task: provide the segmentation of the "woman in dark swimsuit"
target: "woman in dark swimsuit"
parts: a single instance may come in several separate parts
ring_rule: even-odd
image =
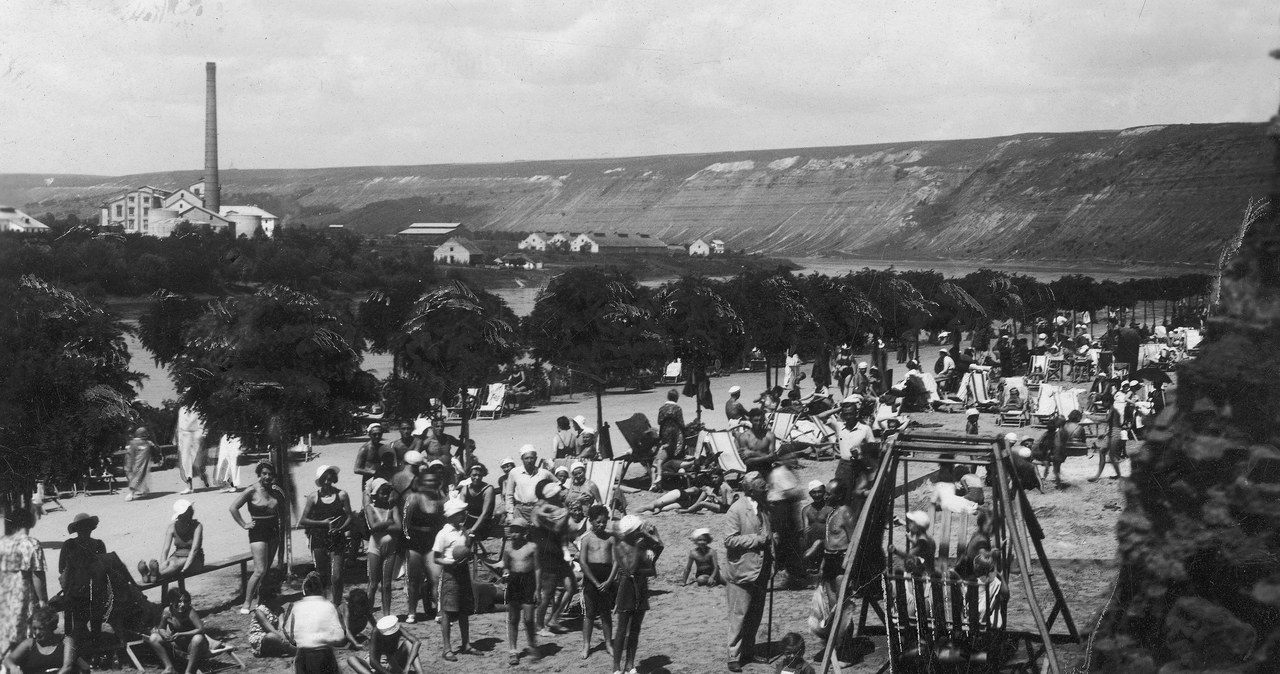
[[[352,514],[349,498],[346,492],[336,487],[339,469],[333,466],[322,465],[317,468],[315,482],[319,490],[307,496],[298,524],[306,529],[317,571],[325,584],[332,592],[331,600],[336,607],[342,603],[343,591],[343,572],[348,541],[347,533],[351,526]]]
[[[466,516],[464,527],[476,541],[502,536],[502,527],[495,526],[494,517],[496,509],[496,493],[494,487],[483,480],[488,474],[487,467],[479,463],[470,466],[468,482],[462,492],[462,497],[466,504]]]
[[[403,524],[405,538],[403,547],[407,556],[407,579],[408,609],[405,623],[414,623],[417,619],[417,607],[420,597],[429,614],[434,604],[430,599],[437,575],[430,557],[436,534],[442,527],[444,522],[443,509],[445,497],[441,491],[442,475],[438,469],[427,468],[418,474],[414,487],[405,497]]]
[[[248,531],[251,550],[254,558],[254,571],[247,582],[244,603],[240,611],[241,615],[248,615],[256,604],[258,589],[279,549],[281,527],[284,511],[285,495],[275,483],[276,473],[274,466],[266,461],[258,463],[254,471],[258,477],[257,483],[239,494],[228,510],[237,524]],[[247,523],[239,511],[246,505],[251,519]]]
[[[91,670],[85,661],[77,659],[75,642],[71,636],[57,635],[58,613],[47,607],[35,608],[30,618],[31,637],[18,642],[3,660],[4,669],[15,674],[44,674],[55,670],[61,674],[74,670],[87,673]]]

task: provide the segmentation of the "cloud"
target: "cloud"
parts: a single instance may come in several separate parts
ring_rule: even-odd
[[[6,23],[22,27],[23,39],[0,44],[0,98],[13,113],[0,116],[0,171],[125,173],[201,166],[205,60],[218,61],[222,165],[244,168],[481,161],[832,145],[1195,122],[1264,120],[1275,110],[1275,65],[1265,56],[1274,41],[1276,15],[1269,2],[1220,0],[1194,3],[958,0],[899,3],[806,2],[766,3],[732,1],[607,3],[573,0],[533,3],[503,0],[390,1],[360,4],[330,0],[101,0],[91,3],[9,0]]]

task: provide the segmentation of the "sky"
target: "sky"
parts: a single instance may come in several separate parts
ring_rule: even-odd
[[[113,175],[203,167],[205,61],[217,62],[221,168],[292,168],[558,159],[842,145],[1188,123],[1266,121],[1280,105],[1280,64],[1266,55],[1280,44],[1280,7],[1266,0],[893,0],[778,1],[396,0],[0,0],[0,173],[71,173]]]

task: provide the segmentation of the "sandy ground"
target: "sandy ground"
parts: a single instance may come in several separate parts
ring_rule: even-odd
[[[726,631],[724,590],[677,586],[683,562],[691,546],[686,537],[695,527],[710,527],[718,549],[727,529],[723,516],[663,514],[652,517],[668,547],[661,561],[640,647],[639,672],[724,672]],[[1096,470],[1093,461],[1077,456],[1065,464],[1068,487],[1030,496],[1047,536],[1045,544],[1078,626],[1090,629],[1110,593],[1115,573],[1114,525],[1122,503],[1117,480],[1085,481]],[[32,533],[44,541],[49,564],[56,569],[56,556],[72,516],[83,511],[103,519],[96,535],[128,565],[159,556],[162,532],[182,485],[172,470],[152,473],[153,494],[142,501],[125,502],[122,496],[84,496],[63,500],[67,510],[47,514]],[[527,442],[548,450],[557,415],[595,417],[594,397],[565,398],[497,420],[472,422],[480,459],[492,467]],[[440,634],[433,622],[405,628],[423,639],[425,671],[480,673],[506,667],[505,614],[473,616],[470,630],[479,655],[461,656],[456,664],[439,660]],[[248,620],[238,614],[238,571],[231,568],[194,578],[187,584],[215,636],[243,643]],[[207,557],[213,559],[247,550],[246,534],[234,524],[226,511],[234,495],[204,489],[192,496],[198,518],[205,524]],[[520,672],[611,672],[611,662],[598,646],[588,661],[580,660],[581,636],[576,632],[545,640],[546,658],[538,664],[522,663]],[[812,590],[800,589],[775,592],[772,629],[773,641],[793,630],[805,636],[811,653],[822,647],[805,624]],[[319,457],[297,468],[298,482],[309,487],[316,465],[335,464],[342,468],[340,487],[356,493],[359,482],[350,471],[360,440],[317,446]],[[604,418],[612,422],[642,411],[653,420],[668,388],[645,392],[612,391],[604,398]],[[748,400],[764,387],[764,373],[741,373],[713,380],[713,394],[721,406],[731,385],[741,385]],[[919,422],[942,425],[941,430],[963,431],[961,414],[914,414]],[[832,462],[810,462],[798,473],[802,481],[830,478],[835,468]],[[256,659],[246,655],[251,671],[290,672],[287,660]],[[883,641],[854,671],[874,671],[886,658]],[[311,563],[301,531],[293,532],[295,566]],[[1061,653],[1064,666],[1076,662],[1085,649],[1073,646]],[[992,415],[983,415],[982,433],[1003,432]],[[703,412],[710,426],[726,425],[720,409]],[[647,504],[652,496],[644,492],[627,495],[633,508]],[[1048,595],[1039,569],[1032,575],[1042,602]],[[1011,624],[1029,623],[1029,616],[1010,609]],[[615,453],[627,452],[625,440],[613,433]],[[364,582],[363,564],[351,568],[354,582]],[[1012,606],[1020,606],[1021,586],[1015,581]],[[687,420],[694,416],[690,399],[681,399]],[[398,584],[395,604],[403,611],[405,594]],[[749,665],[748,672],[773,672],[773,666]],[[251,479],[249,467],[242,467],[242,481]],[[911,496],[912,502],[925,497],[922,489]],[[768,631],[762,626],[759,640],[764,644]]]

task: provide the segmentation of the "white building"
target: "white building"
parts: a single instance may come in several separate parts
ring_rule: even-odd
[[[667,244],[646,234],[605,233],[597,232],[580,234],[570,242],[569,247],[572,252],[591,253],[618,253],[667,254]]]
[[[15,207],[0,205],[0,232],[35,233],[48,232],[50,228],[44,224],[28,215]]]
[[[459,223],[413,223],[407,228],[394,235],[399,239],[419,243],[428,247],[434,247],[442,245],[452,237],[468,237],[472,234]]]
[[[484,263],[486,255],[478,245],[466,238],[456,236],[449,239],[435,249],[434,256],[434,261],[438,264],[471,265]]]
[[[100,205],[100,226],[119,226],[126,232],[162,237],[171,235],[174,229],[183,222],[199,225],[208,225],[216,231],[230,231],[251,236],[259,226],[269,237],[273,234],[278,220],[276,216],[254,206],[222,206],[218,214],[204,208],[203,182],[198,183],[173,191],[145,185],[108,199]]]
[[[725,254],[725,245],[723,241],[717,239],[710,242],[711,253],[714,255],[721,255]]]
[[[572,240],[577,236],[564,232],[551,234],[547,240],[547,246],[553,248],[568,249]]]
[[[256,206],[221,206],[220,215],[229,219],[235,224],[237,235],[242,234],[253,236],[256,230],[261,229],[266,237],[273,237],[278,221],[276,216]]]
[[[689,245],[688,251],[688,255],[692,257],[709,257],[711,254],[711,248],[709,244],[702,239],[697,239]]]
[[[545,251],[548,245],[548,241],[552,235],[543,233],[534,232],[530,234],[516,245],[519,250]]]

